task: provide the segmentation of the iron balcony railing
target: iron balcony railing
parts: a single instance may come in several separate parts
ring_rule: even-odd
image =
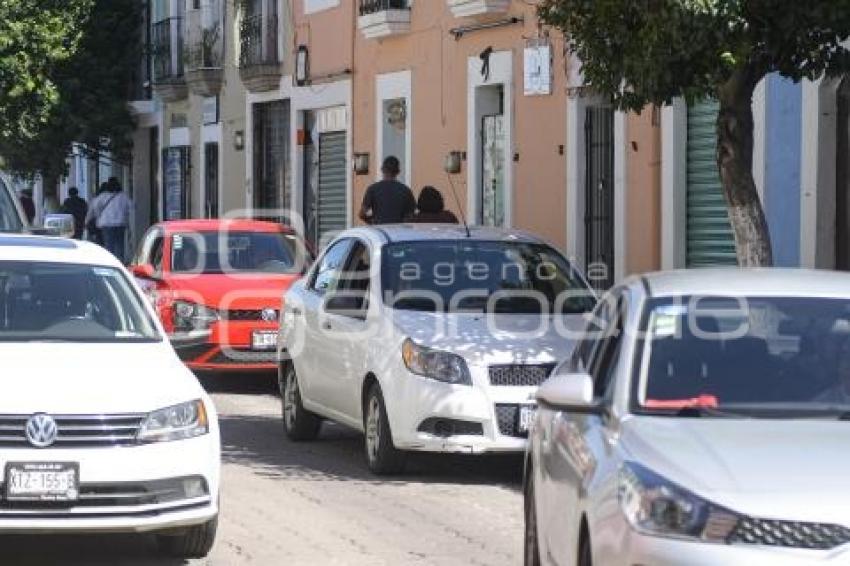
[[[410,10],[410,4],[409,0],[359,0],[359,12],[361,16],[373,14],[389,10]]]
[[[201,9],[196,9],[188,11],[188,19],[185,54],[185,65],[188,70],[203,69],[219,69],[223,66],[224,52],[223,29],[218,0],[209,4],[202,5]]]
[[[278,48],[277,16],[273,14],[257,14],[247,16],[242,19],[240,30],[240,66],[244,68],[262,65],[276,65],[280,63]]]
[[[153,61],[153,83],[160,83],[182,78],[184,73],[183,62],[183,22],[181,17],[175,17],[162,20],[152,25],[151,42],[151,54]]]

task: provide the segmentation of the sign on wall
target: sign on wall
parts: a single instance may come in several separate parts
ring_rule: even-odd
[[[524,95],[531,96],[552,95],[552,46],[547,38],[529,40],[524,51]]]

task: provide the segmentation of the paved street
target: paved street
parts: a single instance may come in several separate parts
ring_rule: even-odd
[[[252,379],[237,385],[219,380],[205,382],[212,391],[222,419],[224,473],[222,522],[217,545],[210,557],[189,564],[214,566],[251,565],[365,565],[468,565],[493,566],[521,564],[522,521],[521,460],[514,458],[487,459],[416,457],[406,477],[378,481],[366,471],[360,437],[337,426],[326,426],[320,442],[298,446],[283,439],[279,415],[279,400],[265,379]],[[89,537],[77,540],[60,537],[0,537],[1,564],[28,565],[67,565],[178,566],[184,562],[158,558],[152,541],[144,537]]]

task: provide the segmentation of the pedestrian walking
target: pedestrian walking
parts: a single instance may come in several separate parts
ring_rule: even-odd
[[[413,194],[410,188],[397,180],[400,173],[400,162],[395,156],[385,158],[382,167],[383,180],[373,184],[367,189],[358,217],[365,222],[372,225],[401,223],[408,216],[415,212],[416,204]]]
[[[35,219],[36,211],[31,189],[25,189],[21,191],[19,199],[22,208],[29,224],[32,225]]]
[[[68,191],[68,196],[63,203],[61,209],[63,213],[72,215],[74,219],[74,239],[82,239],[85,228],[86,218],[88,211],[88,205],[85,200],[79,196],[79,191],[77,187],[71,187]]]
[[[96,189],[95,196],[87,213],[86,220],[86,229],[88,240],[99,245],[103,245],[103,236],[101,231],[97,225],[96,215],[92,214],[94,203],[98,201],[101,195],[108,193],[108,183],[104,182]]]
[[[415,223],[439,223],[458,224],[459,220],[453,212],[445,209],[445,204],[444,199],[439,190],[432,186],[425,186],[421,191],[417,201],[417,212],[407,217],[404,221]]]
[[[86,222],[88,226],[93,221],[102,236],[102,245],[124,264],[125,260],[126,235],[132,204],[128,196],[123,192],[119,181],[113,177],[106,183],[105,190],[98,195],[92,202],[88,212]]]

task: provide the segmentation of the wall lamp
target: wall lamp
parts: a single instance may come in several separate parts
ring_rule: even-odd
[[[233,144],[236,151],[242,151],[245,146],[245,142],[244,131],[240,130],[234,132]]]
[[[370,153],[355,153],[353,157],[353,170],[356,175],[366,175],[369,173],[370,163]]]

